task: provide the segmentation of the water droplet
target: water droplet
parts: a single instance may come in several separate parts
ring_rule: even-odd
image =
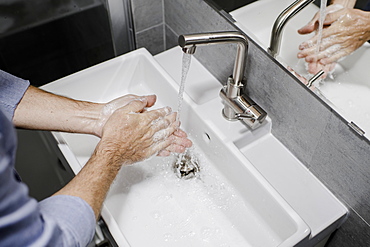
[[[171,233],[168,233],[164,234],[164,241],[167,242],[174,240],[173,239],[173,237]]]
[[[160,220],[164,217],[163,216],[159,211],[155,211],[151,213],[151,216],[156,220]]]

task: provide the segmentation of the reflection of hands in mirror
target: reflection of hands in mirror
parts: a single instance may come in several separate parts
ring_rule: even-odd
[[[301,75],[295,71],[294,70],[294,69],[288,66],[287,69],[297,78],[305,85],[308,86],[310,79],[308,79]],[[316,89],[315,85],[311,82],[311,86],[309,88],[314,91]],[[325,74],[320,77],[319,77],[314,81],[319,80],[325,79]]]
[[[286,68],[296,77],[305,85],[309,84],[308,83],[308,80],[303,76],[294,71],[294,69],[289,66]]]
[[[320,47],[320,52],[316,54],[317,46],[318,32],[314,37],[307,41],[302,43],[299,47],[300,51],[297,56],[300,58],[305,58],[305,61],[309,63],[309,72],[313,74],[324,67],[324,71],[334,69],[335,62],[353,52],[365,43],[370,37],[370,12],[360,10],[351,8],[344,8],[341,5],[335,4],[327,7],[327,14],[324,23],[324,28],[322,32],[322,39]],[[317,30],[318,28],[319,13],[317,13],[313,19],[305,26],[297,31],[301,34],[307,34]]]
[[[310,72],[308,73],[314,75],[320,71],[321,70],[325,71],[324,72],[323,76],[320,78],[324,79],[329,75],[332,73],[335,68],[336,63],[335,62],[328,64],[323,64],[316,60],[317,61],[309,62],[308,63],[307,71]]]

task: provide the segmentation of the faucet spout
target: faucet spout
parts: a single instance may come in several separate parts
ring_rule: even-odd
[[[178,41],[180,47],[182,47],[184,52],[190,54],[194,54],[197,46],[201,46],[213,44],[220,44],[235,43],[238,45],[236,57],[233,72],[233,79],[237,85],[242,85],[242,84],[246,62],[247,51],[248,49],[248,44],[247,40],[245,36],[239,32],[215,32],[213,33],[202,33],[182,35],[179,36]]]
[[[277,18],[273,26],[271,33],[270,44],[270,48],[269,46],[268,51],[275,59],[279,53],[283,29],[289,20],[307,6],[315,0],[297,0],[294,2],[284,10],[280,14]]]

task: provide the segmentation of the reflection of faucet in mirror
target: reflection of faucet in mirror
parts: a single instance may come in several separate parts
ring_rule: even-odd
[[[283,30],[287,22],[298,13],[307,6],[315,0],[297,0],[281,12],[274,23],[271,33],[270,44],[270,48],[269,46],[268,51],[275,59],[279,53]],[[316,80],[318,80],[324,74],[324,70],[320,70],[305,84],[310,88]]]
[[[370,58],[370,44],[367,42],[350,55],[336,63],[333,73],[320,83],[314,83],[315,92],[325,103],[349,122],[353,122],[361,128],[366,133],[365,136],[370,140],[370,96],[370,85],[369,81],[370,73],[366,66]],[[267,51],[269,47],[270,35],[272,27],[277,17],[287,6],[291,5],[294,0],[259,0],[233,11],[230,14],[235,21],[234,24],[243,31],[257,43],[262,48]],[[288,66],[292,68],[294,72],[302,76],[307,81],[315,71],[311,71],[308,63],[303,59],[297,57],[300,45],[313,37],[314,33],[308,34],[308,36],[300,35],[297,31],[306,25],[319,10],[317,4],[309,4],[285,24],[279,52],[275,60],[284,66]],[[328,28],[326,28],[323,37],[327,34]],[[354,11],[359,12],[357,9],[351,9]],[[340,39],[334,39],[336,42]]]
[[[296,0],[296,1],[286,8],[277,18],[273,26],[271,33],[270,43],[270,47],[268,49],[269,52],[275,59],[279,52],[282,35],[283,28],[284,28],[286,23],[309,4],[315,0]]]
[[[243,94],[244,85],[243,82],[243,78],[246,61],[248,46],[247,38],[239,32],[217,32],[215,33],[206,33],[183,35],[179,35],[179,44],[185,53],[194,54],[197,46],[212,44],[219,44],[234,43],[238,45],[236,57],[232,76],[228,80],[226,86],[220,91],[220,95],[224,103],[223,115],[228,120],[241,120],[253,129],[259,127],[263,122],[267,116],[266,112],[253,102],[250,98]]]

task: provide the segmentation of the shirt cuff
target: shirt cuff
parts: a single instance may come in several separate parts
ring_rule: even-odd
[[[66,195],[56,195],[45,199],[39,203],[40,212],[45,222],[50,221],[54,221],[62,231],[64,240],[61,242],[68,242],[74,245],[69,246],[88,246],[94,235],[96,222],[94,213],[90,205],[82,199],[78,197]]]
[[[0,71],[0,106],[3,110],[3,112],[11,122],[14,115],[14,112],[18,104],[22,98],[29,86],[30,82],[17,77],[10,74],[1,70]]]

